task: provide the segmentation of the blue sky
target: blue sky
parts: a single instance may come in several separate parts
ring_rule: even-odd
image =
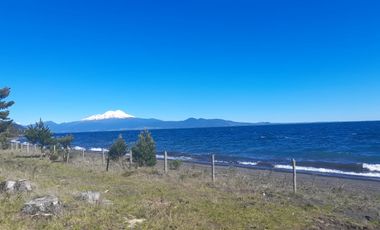
[[[330,1],[275,1],[271,0],[229,1],[91,1],[0,1],[0,86],[9,86],[13,89],[11,99],[17,101],[10,114],[15,121],[27,124],[41,118],[58,122],[78,120],[90,115],[120,109],[139,117],[152,117],[167,120],[180,120],[190,117],[221,118],[239,121],[303,122],[316,121],[380,120],[380,13],[380,1]]]

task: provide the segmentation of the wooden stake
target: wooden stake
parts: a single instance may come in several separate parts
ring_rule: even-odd
[[[27,143],[27,151],[28,155],[30,151],[30,145],[31,144]]]
[[[164,154],[164,170],[166,174],[168,171],[167,155],[167,151],[165,151]]]
[[[82,149],[82,155],[83,161],[85,158],[85,151],[86,150]]]
[[[106,168],[106,172],[108,172],[109,168],[110,159],[111,158],[107,157],[107,163]]]
[[[130,151],[130,155],[129,162],[130,160],[129,164],[130,162],[130,167],[132,167],[133,161],[133,154],[131,149]]]
[[[105,151],[106,150],[102,149],[102,162],[103,166],[105,162]]]
[[[296,182],[297,177],[296,168],[296,163],[295,159],[292,160],[293,168],[293,192],[296,193],[297,193],[297,180]]]
[[[70,154],[70,150],[68,150],[67,155],[67,162],[65,163],[69,163]]]
[[[215,156],[216,155],[212,154],[211,159],[212,173],[212,181],[214,184],[215,180]]]

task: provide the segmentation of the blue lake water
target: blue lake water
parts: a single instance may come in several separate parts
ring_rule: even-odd
[[[158,153],[158,157],[162,157],[162,152],[166,150],[171,157],[204,163],[209,161],[210,154],[215,154],[218,164],[262,168],[272,168],[282,170],[291,170],[290,161],[294,158],[297,162],[300,171],[375,178],[380,178],[380,122],[351,122],[349,123],[332,123],[298,124],[240,127],[187,129],[151,130],[153,138],[156,142]],[[74,133],[74,146],[79,146],[87,149],[94,148],[108,148],[120,133],[130,146],[136,141],[139,131],[118,131],[115,132]]]

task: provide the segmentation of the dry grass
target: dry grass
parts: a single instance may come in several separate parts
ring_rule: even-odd
[[[136,229],[334,229],[339,228],[380,229],[379,218],[380,189],[361,183],[368,187],[369,192],[362,194],[357,193],[355,182],[340,180],[344,185],[336,183],[333,179],[315,178],[308,176],[300,176],[300,193],[296,195],[291,194],[291,175],[267,171],[238,170],[233,168],[217,168],[217,183],[211,184],[209,170],[206,166],[186,164],[176,171],[170,171],[168,175],[164,175],[161,164],[154,168],[127,169],[116,163],[111,163],[111,170],[106,173],[100,156],[87,156],[84,160],[78,154],[67,164],[60,162],[52,163],[46,159],[32,158],[25,158],[25,154],[8,152],[0,152],[0,179],[28,179],[33,182],[34,190],[31,194],[17,195],[0,195],[0,229],[128,229],[127,220],[132,218],[147,219],[144,223],[137,226]],[[19,215],[23,203],[34,197],[49,194],[58,196],[64,203],[64,214],[50,219],[35,219]],[[100,191],[105,198],[115,203],[110,207],[88,205],[74,200],[75,193],[88,190]]]

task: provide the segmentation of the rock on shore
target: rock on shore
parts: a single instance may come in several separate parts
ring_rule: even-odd
[[[54,196],[46,196],[34,199],[24,205],[22,212],[24,214],[34,216],[50,216],[59,214],[62,210],[62,205],[58,198]]]
[[[2,182],[0,184],[0,193],[19,193],[28,192],[32,191],[32,187],[30,182],[27,180],[20,180],[16,181],[9,180]]]

